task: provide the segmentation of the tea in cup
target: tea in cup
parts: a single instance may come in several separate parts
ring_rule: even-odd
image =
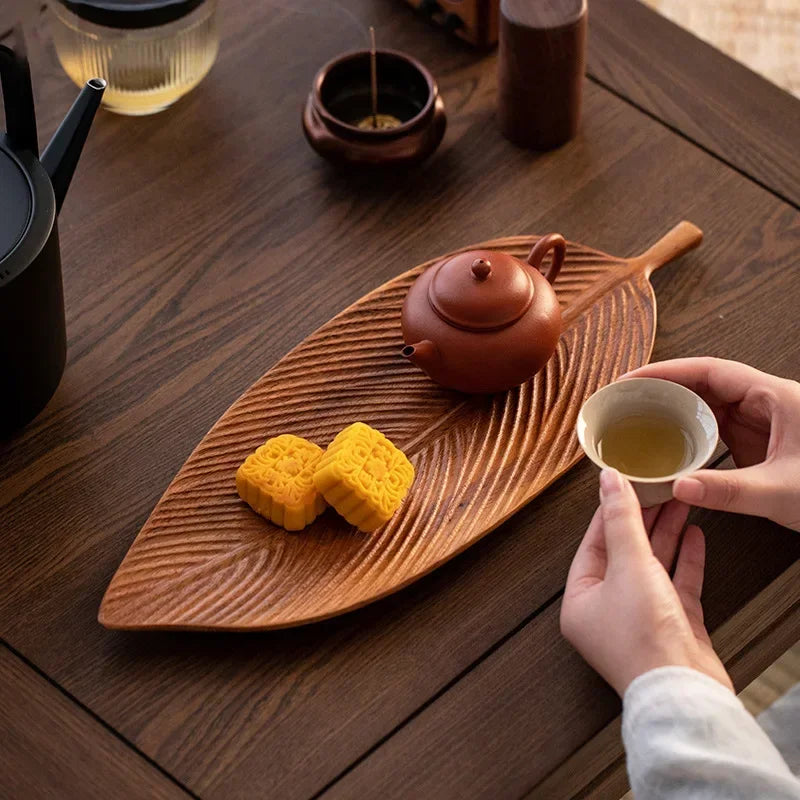
[[[717,422],[711,409],[696,393],[674,382],[651,378],[630,378],[605,386],[590,397],[580,411],[577,424],[578,439],[588,457],[601,468],[612,467],[630,480],[643,507],[652,506],[671,500],[673,483],[678,478],[703,467],[713,454],[718,442]]]

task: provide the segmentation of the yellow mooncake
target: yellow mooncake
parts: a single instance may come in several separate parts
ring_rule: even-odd
[[[317,516],[325,510],[326,502],[315,487],[313,477],[324,452],[320,447],[298,436],[284,434],[269,440],[248,457],[239,468],[236,475],[236,484],[239,495],[257,513],[289,531],[301,530],[314,521]]]
[[[363,423],[357,422],[346,428],[335,437],[318,464],[314,476],[314,484],[330,505],[351,524],[366,532],[373,531],[389,520],[402,502],[414,479],[414,469],[405,454],[380,432]]]

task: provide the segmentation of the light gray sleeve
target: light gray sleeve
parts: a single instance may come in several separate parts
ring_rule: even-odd
[[[697,671],[681,667],[663,667],[649,672],[635,679],[628,688],[623,699],[623,739],[626,751],[629,778],[636,800],[800,800],[800,784],[768,737],[734,694],[711,678]]]
[[[800,684],[797,684],[787,693],[779,699],[757,717],[758,723],[762,727],[781,754],[792,772],[796,775],[800,775]]]

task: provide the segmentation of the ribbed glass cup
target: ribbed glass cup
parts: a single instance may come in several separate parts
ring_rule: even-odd
[[[52,32],[57,54],[65,71],[79,87],[92,77],[103,77],[108,83],[103,99],[103,105],[113,112],[129,115],[147,115],[165,109],[197,85],[208,72],[216,59],[219,43],[216,21],[217,0],[207,0],[185,17],[161,26],[141,29],[118,29],[98,25],[78,17],[58,2],[51,3]]]

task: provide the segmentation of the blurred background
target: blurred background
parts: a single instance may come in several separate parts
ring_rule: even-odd
[[[690,0],[642,0],[648,5],[670,19],[796,96],[800,98],[800,0]]]

